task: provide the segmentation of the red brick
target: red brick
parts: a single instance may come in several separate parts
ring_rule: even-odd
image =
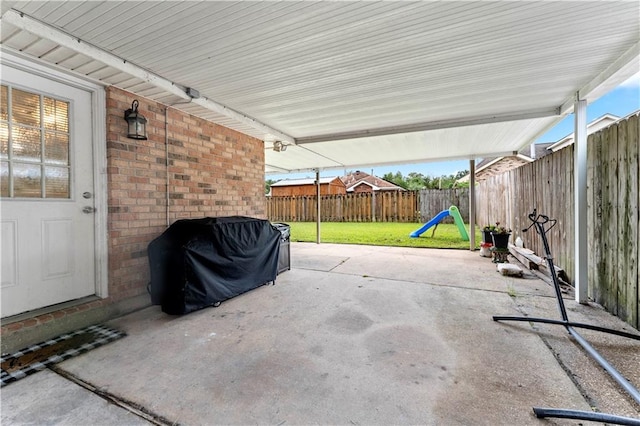
[[[37,319],[33,318],[30,318],[23,321],[23,327],[25,328],[32,327],[38,324],[38,323]]]
[[[44,314],[46,315],[42,315],[36,318],[40,324],[45,323],[46,323],[53,320],[54,318],[55,317],[51,314]]]
[[[173,109],[168,109],[170,166],[165,165],[164,105],[133,95],[111,86],[107,91],[108,117],[108,141],[118,143],[107,148],[109,192],[109,206],[118,206],[129,210],[110,213],[108,227],[111,238],[109,242],[109,262],[110,302],[145,293],[148,279],[147,257],[138,255],[166,228],[166,173],[169,172],[170,205],[169,220],[173,222],[181,218],[260,213],[264,212],[265,202],[262,190],[264,175],[264,154],[262,141],[253,138]],[[125,124],[121,117],[123,110],[130,107],[130,101],[135,98],[139,100],[141,113],[147,117],[149,140],[132,142],[124,136]],[[136,147],[128,150],[117,150],[118,144]],[[243,180],[232,179],[228,176],[237,176]]]
[[[7,326],[2,326],[2,331],[13,332],[21,329],[24,327],[24,323],[21,321],[19,321],[14,323],[6,325]]]

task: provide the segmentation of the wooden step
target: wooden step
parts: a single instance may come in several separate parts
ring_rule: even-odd
[[[546,259],[536,255],[532,250],[518,247],[512,244],[509,244],[509,252],[526,267],[531,270],[537,270],[551,278],[551,272],[548,266]],[[556,265],[554,266],[557,276],[562,284],[570,285],[568,278],[564,270]]]

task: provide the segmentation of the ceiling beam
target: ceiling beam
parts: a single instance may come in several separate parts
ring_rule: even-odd
[[[186,87],[173,82],[97,47],[49,25],[14,10],[7,10],[1,18],[2,23],[8,23],[18,28],[29,32],[39,37],[49,40],[69,49],[101,62],[108,66],[116,69],[155,86],[184,100],[188,100],[209,110],[225,116],[258,130],[271,137],[290,143],[295,144],[294,138],[282,132],[215,101],[205,97],[193,98],[186,93]]]
[[[286,169],[266,163],[265,166],[265,168],[270,168],[275,170],[268,170],[264,173],[288,173],[291,171],[287,169]]]
[[[541,118],[559,115],[559,108],[553,108],[521,112],[473,117],[466,117],[457,119],[427,122],[404,125],[337,133],[305,137],[296,138],[296,143],[299,145],[323,142],[361,138],[426,131],[450,128],[511,121]]]
[[[483,158],[504,157],[518,156],[518,151],[501,151],[499,152],[488,152],[469,155],[464,155],[438,158],[405,160],[402,160],[390,162],[364,163],[356,163],[322,167],[321,170],[326,171],[332,170],[355,169],[362,169],[374,167],[415,164],[433,162],[438,162],[462,160],[474,160]],[[311,167],[307,168],[290,169],[286,171],[289,173],[298,173],[314,171],[316,168]],[[266,174],[276,174],[276,171],[266,171]],[[272,168],[278,168],[278,167],[271,165]]]

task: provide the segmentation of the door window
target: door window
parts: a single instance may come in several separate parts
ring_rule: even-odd
[[[18,89],[8,85],[2,85],[0,95],[0,196],[6,198],[37,198],[70,199],[70,162],[69,102],[47,96]]]

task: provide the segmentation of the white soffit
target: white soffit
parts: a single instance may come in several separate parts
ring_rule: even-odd
[[[640,1],[547,2],[543,1],[346,2],[86,1],[4,1],[0,5],[3,16],[11,8],[38,22],[150,73],[180,88],[195,87],[205,99],[214,100],[216,109],[204,102],[174,105],[179,109],[264,140],[267,172],[332,168],[477,157],[515,151],[523,147],[571,111],[577,93],[591,102],[640,69]],[[184,96],[104,62],[97,56],[52,41],[50,37],[20,29],[2,19],[1,45],[88,77],[167,104],[184,102]],[[278,139],[301,144],[280,152],[271,151],[271,141]]]
[[[272,150],[266,150],[266,164],[276,164],[284,170],[303,171],[298,165],[306,162],[311,151],[322,158],[316,159],[319,169],[336,169],[393,164],[403,164],[430,161],[447,160],[472,159],[498,155],[512,155],[524,145],[537,136],[541,128],[546,128],[556,123],[557,117],[544,118],[475,125],[374,137],[320,142],[290,146],[283,152],[276,152]],[[267,172],[281,173],[280,169]]]

